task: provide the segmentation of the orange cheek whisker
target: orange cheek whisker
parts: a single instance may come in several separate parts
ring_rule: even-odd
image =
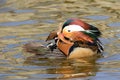
[[[73,43],[65,39],[63,34],[61,33],[58,34],[58,39],[62,40],[63,42],[69,44],[73,44]]]

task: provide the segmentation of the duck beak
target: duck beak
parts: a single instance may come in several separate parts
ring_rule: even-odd
[[[93,38],[92,38],[84,33],[80,31],[75,31],[73,32],[72,33],[72,37],[73,41],[78,41],[89,42],[93,43]]]

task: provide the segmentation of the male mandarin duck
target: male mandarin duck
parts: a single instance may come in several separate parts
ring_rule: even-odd
[[[62,26],[60,26],[58,31],[55,31],[51,32],[46,40],[46,41],[50,40],[55,39],[55,45],[51,45],[50,47],[51,49],[57,47],[63,54],[69,58],[78,58],[91,57],[97,55],[101,55],[102,51],[103,53],[103,48],[102,44],[98,38],[99,36],[100,38],[101,33],[98,28],[95,27],[89,24],[84,22],[84,21],[77,19],[68,19],[67,22],[66,20]]]

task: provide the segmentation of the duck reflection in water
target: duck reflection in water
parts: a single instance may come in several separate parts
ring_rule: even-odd
[[[59,55],[59,57],[57,54],[57,58],[55,57],[53,58],[52,56],[54,55],[49,56],[51,55],[47,56],[44,55],[40,56],[34,56],[36,55],[29,57],[25,60],[24,65],[25,66],[37,66],[37,74],[41,73],[39,74],[43,75],[41,74],[52,74],[51,77],[52,75],[52,80],[60,79],[64,79],[79,78],[85,78],[91,76],[95,76],[99,69],[99,65],[98,67],[97,63],[87,62],[81,62],[81,60],[79,59],[67,59],[63,56]],[[35,72],[34,70],[31,71]],[[57,76],[54,76],[55,75]]]

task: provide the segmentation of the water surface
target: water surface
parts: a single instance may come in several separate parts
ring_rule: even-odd
[[[17,80],[21,79],[26,80],[55,80],[59,79],[66,80],[119,80],[120,78],[120,15],[120,0],[66,0],[0,0],[0,44],[1,42],[0,49],[0,79],[3,80]],[[100,39],[104,45],[105,49],[104,53],[104,58],[101,58],[95,61],[97,62],[95,63],[90,64],[86,63],[82,63],[77,60],[71,60],[67,59],[61,54],[59,54],[59,52],[55,54],[50,52],[46,54],[39,56],[35,56],[24,51],[23,49],[23,45],[27,43],[32,41],[41,44],[46,45],[47,43],[45,41],[46,37],[48,36],[49,32],[55,29],[68,18],[78,18],[91,24],[97,27],[101,30],[102,34],[101,38]]]

